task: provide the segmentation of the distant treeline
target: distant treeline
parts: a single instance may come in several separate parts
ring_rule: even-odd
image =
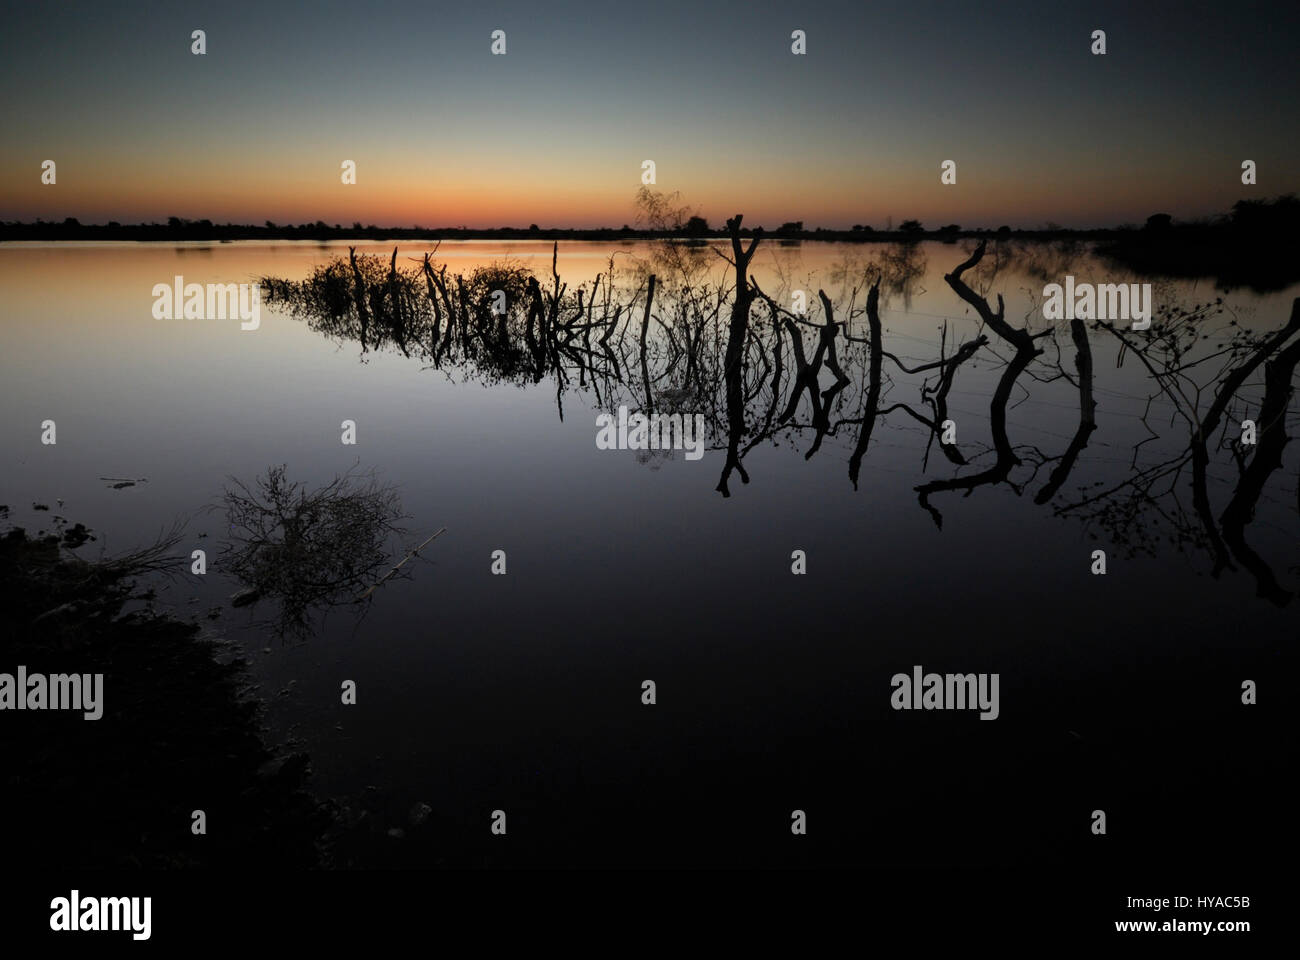
[[[1034,229],[1014,229],[1009,226],[968,228],[954,223],[930,229],[917,220],[903,220],[897,228],[880,230],[864,224],[847,229],[806,228],[802,221],[787,222],[762,233],[775,239],[863,242],[894,242],[924,239],[951,241],[964,237],[1070,238],[1113,241],[1111,251],[1118,259],[1140,259],[1144,253],[1158,260],[1218,256],[1226,245],[1235,248],[1245,241],[1253,256],[1261,245],[1293,240],[1300,225],[1300,203],[1293,194],[1269,200],[1239,201],[1227,215],[1189,222],[1174,221],[1168,214],[1153,214],[1144,225],[1127,224],[1109,228],[1074,230],[1050,223]],[[126,241],[343,240],[565,240],[630,241],[646,238],[679,237],[690,242],[727,238],[728,232],[697,215],[667,230],[634,227],[579,229],[528,227],[471,228],[467,227],[383,227],[355,222],[350,226],[320,222],[301,224],[216,224],[211,221],[170,217],[166,223],[126,224],[84,224],[70,217],[62,221],[0,222],[0,240],[122,240]],[[746,227],[741,234],[751,236],[763,229]]]
[[[128,224],[83,224],[73,217],[62,221],[0,222],[0,240],[123,240],[127,241],[342,240],[586,240],[615,242],[679,237],[686,241],[728,238],[726,230],[707,225],[687,224],[678,229],[660,230],[628,226],[617,228],[543,228],[538,226],[486,228],[456,227],[385,227],[355,223],[350,226],[318,222],[305,224],[216,224],[209,220],[191,220],[171,216],[166,223]],[[849,230],[805,229],[802,222],[787,223],[762,233],[775,239],[872,242],[893,242],[917,239],[955,239],[965,236],[1050,236],[1107,237],[1133,227],[1077,231],[1051,226],[1036,230],[1014,230],[1007,225],[996,229],[965,229],[953,223],[938,229],[926,229],[917,221],[906,221],[894,230],[878,230],[861,224]],[[744,228],[743,235],[752,237],[756,229]]]
[[[1151,216],[1142,230],[1117,233],[1114,238],[1099,245],[1096,251],[1140,273],[1186,278],[1214,276],[1222,287],[1248,286],[1261,292],[1283,289],[1300,279],[1300,264],[1294,254],[1300,231],[1300,201],[1292,194],[1270,200],[1238,201],[1227,215],[1207,220],[1179,223],[1163,213]]]

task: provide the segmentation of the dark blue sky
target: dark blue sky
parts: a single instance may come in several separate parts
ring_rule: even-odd
[[[605,3],[324,3],[284,8],[271,3],[5,5],[0,50],[6,136],[0,148],[0,216],[136,220],[178,215],[218,219],[454,223],[621,224],[629,219],[643,159],[655,160],[658,188],[675,191],[715,221],[742,209],[753,222],[795,219],[833,227],[914,216],[973,225],[1108,224],[1163,210],[1185,217],[1221,211],[1241,197],[1297,191],[1297,4],[724,2]],[[338,169],[345,158],[357,162],[357,185],[342,187]],[[1243,159],[1258,162],[1259,186],[1240,185]],[[40,185],[40,163],[58,162],[57,186]],[[190,54],[190,31],[207,31],[207,55]],[[506,30],[507,55],[489,54],[490,32]],[[1090,55],[1090,33],[1106,30],[1108,54]],[[807,56],[789,52],[793,29],[807,31]],[[957,162],[957,185],[940,185],[940,163]]]

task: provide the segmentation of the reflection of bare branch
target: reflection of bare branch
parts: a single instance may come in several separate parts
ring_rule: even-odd
[[[740,461],[739,444],[745,425],[744,397],[741,363],[748,334],[749,309],[755,294],[747,278],[748,267],[761,237],[761,228],[755,231],[747,250],[742,246],[740,231],[742,215],[738,214],[727,221],[732,245],[736,280],[735,295],[729,325],[724,367],[728,424],[726,461],[716,489],[725,497],[729,496],[728,478],[733,469],[739,473],[743,483],[749,483],[749,477]]]
[[[123,554],[105,557],[95,564],[95,570],[117,578],[157,573],[172,576],[179,565],[184,564],[187,558],[170,552],[184,538],[184,523],[178,519],[166,532],[161,532],[152,544]]]
[[[1300,339],[1265,364],[1265,398],[1258,417],[1258,437],[1255,452],[1240,479],[1233,496],[1221,517],[1224,539],[1237,559],[1256,577],[1259,595],[1280,606],[1288,605],[1296,594],[1281,587],[1269,567],[1245,541],[1244,527],[1253,517],[1255,508],[1269,476],[1282,466],[1282,451],[1288,440],[1285,428],[1285,419],[1292,392],[1292,377],[1300,358]],[[1297,298],[1293,316],[1300,316],[1300,298]]]
[[[995,464],[978,474],[946,480],[935,481],[916,487],[920,504],[930,513],[937,526],[942,527],[942,515],[929,502],[930,495],[941,491],[962,490],[969,492],[981,485],[996,484],[1007,480],[1013,467],[1020,464],[1006,432],[1006,405],[1016,380],[1032,360],[1041,353],[1027,329],[1015,330],[1004,319],[1005,308],[1002,296],[998,294],[998,309],[994,311],[985,298],[975,293],[961,279],[963,272],[978,264],[985,252],[985,243],[981,242],[971,257],[945,276],[945,280],[957,294],[974,308],[986,325],[1017,349],[999,381],[990,403],[990,422],[996,456]]]
[[[763,424],[741,455],[748,453],[756,444],[769,435],[780,396],[783,368],[783,339],[781,333],[780,311],[776,304],[760,290],[755,280],[752,284],[757,295],[766,301],[769,307],[772,319],[773,359],[771,366],[773,375],[769,391],[771,396]]]
[[[395,487],[379,483],[373,473],[360,474],[351,470],[316,490],[308,490],[303,483],[288,481],[284,465],[271,468],[252,485],[232,478],[223,498],[231,539],[222,552],[222,567],[246,587],[237,606],[270,597],[280,606],[276,625],[280,634],[306,632],[311,610],[351,602],[389,557],[388,541],[400,531],[401,508]]]
[[[927,390],[923,388],[923,398],[929,402],[933,411],[936,430],[941,430],[944,422],[947,418],[947,406],[946,399],[951,387],[957,368],[988,342],[987,337],[982,335],[962,345],[952,358],[938,362],[942,369],[939,382],[931,397]],[[965,465],[967,461],[954,444],[944,443],[941,435],[940,448],[950,461],[958,465]]]
[[[1093,398],[1093,362],[1084,321],[1077,319],[1071,320],[1071,335],[1076,348],[1075,364],[1079,379],[1078,384],[1080,399],[1080,422],[1075,434],[1057,466],[1050,475],[1048,483],[1034,497],[1036,503],[1044,504],[1051,500],[1070,473],[1080,452],[1086,447],[1091,434],[1096,428],[1095,412],[1096,404]]]
[[[356,598],[358,603],[367,599],[382,585],[390,579],[410,560],[418,555],[422,549],[447,530],[444,526],[407,553],[405,557],[395,565],[377,582]]]
[[[867,371],[867,395],[862,426],[849,462],[849,479],[857,490],[861,464],[869,445],[876,420],[882,387],[881,380],[883,356],[882,331],[878,308],[880,282],[878,278],[869,291],[866,309],[869,327],[870,345],[869,365]]]
[[[1134,474],[1117,484],[1056,510],[1058,514],[1089,512],[1108,529],[1112,542],[1138,546],[1154,556],[1154,532],[1143,517],[1148,511],[1170,525],[1175,545],[1193,544],[1208,549],[1213,560],[1212,573],[1217,576],[1236,559],[1256,577],[1259,595],[1279,605],[1288,604],[1295,594],[1281,586],[1264,560],[1245,542],[1244,533],[1269,476],[1281,466],[1282,449],[1286,442],[1285,419],[1291,395],[1291,381],[1300,358],[1300,341],[1276,353],[1300,328],[1300,301],[1296,299],[1288,324],[1265,336],[1238,334],[1227,348],[1195,360],[1184,359],[1196,340],[1205,340],[1205,334],[1183,330],[1189,317],[1198,319],[1198,310],[1165,306],[1166,323],[1141,342],[1105,323],[1097,324],[1112,333],[1148,370],[1160,393],[1189,425],[1190,436],[1179,455],[1139,469],[1134,452]],[[1237,482],[1230,502],[1216,524],[1210,503],[1208,484],[1212,450],[1209,439],[1225,422],[1230,408],[1254,371],[1265,365],[1265,399],[1258,416],[1261,429],[1255,453],[1247,463],[1240,447],[1230,450],[1239,465]],[[1187,372],[1215,359],[1222,361],[1222,367],[1207,385],[1195,383]],[[1191,510],[1185,510],[1177,490],[1190,466]],[[1204,415],[1198,413],[1198,401],[1205,390],[1212,390],[1212,400]],[[1143,418],[1150,436],[1137,443],[1138,448],[1159,436]]]
[[[507,259],[452,276],[428,254],[398,268],[396,255],[338,257],[298,284],[266,278],[268,297],[306,315],[312,330],[359,342],[369,355],[384,349],[425,357],[448,379],[531,385],[549,378],[561,419],[570,392],[589,393],[597,408],[612,411],[625,402],[644,412],[702,414],[710,449],[726,452],[717,490],[727,497],[733,470],[749,482],[743,460],[760,444],[801,446],[807,459],[833,442],[842,426],[853,425],[848,475],[855,489],[878,422],[900,412],[924,428],[928,440],[918,453],[923,474],[936,437],[947,460],[979,472],[916,486],[920,502],[939,524],[934,494],[1008,482],[1019,495],[1048,463],[1054,468],[1033,499],[1042,504],[1056,499],[1079,467],[1097,425],[1093,355],[1082,320],[1067,325],[1075,348],[1072,368],[1062,357],[1064,324],[1029,332],[1040,307],[1034,301],[1020,330],[1006,320],[1003,297],[989,300],[1012,247],[979,245],[944,279],[981,322],[980,330],[949,354],[951,330],[945,318],[936,359],[911,360],[886,349],[881,313],[887,291],[907,293],[924,268],[924,253],[915,243],[883,247],[865,261],[856,253],[836,265],[824,283],[801,278],[798,248],[775,250],[779,286],[770,297],[749,273],[761,233],[743,234],[740,215],[728,222],[729,247],[655,240],[649,259],[619,251],[593,281],[569,287],[558,274],[558,245],[544,281]],[[1238,314],[1218,299],[1187,305],[1166,290],[1159,298],[1147,333],[1096,323],[1119,343],[1119,356],[1141,364],[1153,384],[1140,420],[1148,435],[1134,445],[1130,474],[1054,511],[1104,525],[1111,543],[1154,547],[1154,525],[1172,526],[1171,543],[1211,547],[1218,572],[1232,559],[1255,574],[1264,596],[1284,596],[1241,535],[1285,442],[1284,434],[1267,432],[1255,454],[1233,441],[1238,487],[1217,524],[1207,494],[1211,461],[1223,449],[1230,426],[1242,419],[1240,392],[1265,361],[1270,418],[1256,414],[1274,432],[1286,421],[1279,368],[1289,353],[1270,360],[1300,326],[1300,318],[1266,337],[1239,329],[1224,347],[1207,327],[1219,313],[1233,327]],[[1078,425],[1063,454],[1049,458],[1028,444],[1011,445],[1007,415],[1041,386],[1061,379],[1078,390]],[[988,401],[992,446],[944,444],[941,436],[957,376],[972,359],[985,354],[1003,365]],[[1148,466],[1139,461],[1165,434],[1154,418],[1170,404],[1190,430],[1186,450]],[[797,282],[818,291],[821,316],[804,316],[780,305]],[[919,379],[920,405],[889,401],[898,373]],[[1042,253],[1045,275],[1057,275],[1077,252],[1062,246]],[[663,449],[636,453],[652,469],[673,454]],[[749,317],[758,298],[768,307],[761,321]],[[628,256],[633,269],[619,273],[615,256]],[[505,311],[496,306],[496,290],[505,292]],[[1192,497],[1179,492],[1191,476]],[[803,334],[816,331],[815,347]]]
[[[1229,565],[1227,551],[1219,536],[1211,517],[1206,481],[1206,467],[1209,461],[1206,439],[1217,427],[1220,419],[1232,398],[1258,366],[1295,332],[1300,329],[1300,298],[1297,298],[1287,325],[1265,340],[1247,360],[1230,371],[1223,381],[1207,413],[1197,425],[1192,438],[1193,494],[1196,508],[1207,528],[1216,552],[1216,572]]]

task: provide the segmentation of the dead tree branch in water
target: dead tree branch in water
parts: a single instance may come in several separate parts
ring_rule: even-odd
[[[743,483],[749,483],[749,477],[740,461],[739,446],[745,427],[745,418],[742,373],[742,359],[747,336],[750,305],[755,295],[747,279],[749,265],[762,234],[761,228],[755,230],[747,250],[742,246],[740,232],[743,216],[738,214],[727,221],[733,252],[736,281],[735,294],[729,325],[724,367],[728,429],[726,460],[716,489],[725,497],[730,497],[728,480],[733,469],[739,473]]]
[[[1076,348],[1075,364],[1078,375],[1078,387],[1080,398],[1080,422],[1075,434],[1057,466],[1049,476],[1049,482],[1035,495],[1035,502],[1040,505],[1049,502],[1071,472],[1079,454],[1086,446],[1091,433],[1096,429],[1095,409],[1096,403],[1093,397],[1093,367],[1091,351],[1084,322],[1078,318],[1071,320],[1071,336]]]
[[[1021,463],[1009,440],[1006,429],[1006,406],[1015,382],[1032,360],[1042,352],[1034,343],[1036,338],[1025,329],[1017,330],[1005,321],[1005,307],[1002,296],[998,294],[998,309],[994,311],[985,298],[975,293],[961,279],[962,273],[978,264],[985,251],[986,244],[982,241],[971,256],[944,278],[955,293],[973,307],[984,323],[1016,350],[999,381],[990,403],[990,422],[996,456],[995,464],[978,474],[946,480],[935,481],[916,487],[921,506],[929,512],[938,527],[942,528],[942,514],[928,502],[931,495],[941,491],[963,490],[970,491],[981,485],[995,484],[1007,481],[1012,468]]]
[[[395,486],[380,483],[374,474],[350,471],[311,491],[304,483],[288,480],[285,466],[276,466],[251,484],[232,478],[222,497],[231,538],[221,554],[221,568],[245,586],[239,605],[270,597],[280,606],[275,625],[280,635],[306,633],[311,610],[350,602],[390,556],[389,540],[402,532],[397,523],[404,518]]]

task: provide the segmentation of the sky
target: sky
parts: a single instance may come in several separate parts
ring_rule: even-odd
[[[643,160],[655,161],[656,184],[717,225],[735,213],[770,228],[790,219],[833,229],[919,219],[928,226],[1110,226],[1162,212],[1186,219],[1223,212],[1239,199],[1300,191],[1300,79],[1292,46],[1300,31],[1300,4],[998,2],[767,2],[760,0],[545,2],[18,4],[5,0],[0,25],[0,219],[147,222],[174,216],[214,221],[449,226],[617,227],[633,222]],[[1258,184],[1241,184],[1241,163],[1256,162]],[[506,55],[491,54],[491,33],[505,30]],[[190,53],[194,29],[206,31],[206,54]],[[1106,55],[1090,53],[1095,29],[1106,31]],[[55,160],[57,183],[40,183],[44,160]],[[790,52],[795,29],[806,32],[806,55]],[[956,162],[956,184],[939,181],[944,160]],[[356,163],[356,184],[340,182],[345,159]]]

